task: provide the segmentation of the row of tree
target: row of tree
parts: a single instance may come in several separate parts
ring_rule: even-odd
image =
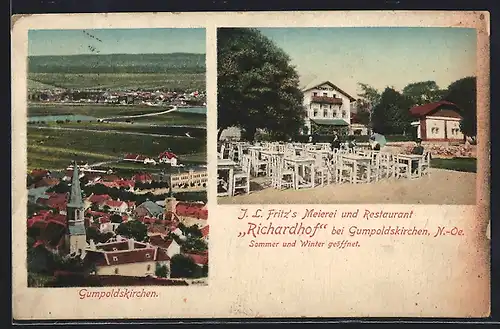
[[[298,134],[303,127],[305,114],[303,106],[303,95],[299,85],[298,75],[288,55],[257,29],[239,28],[224,28],[218,30],[218,140],[223,130],[229,127],[239,127],[242,131],[242,138],[252,141],[255,137],[257,129],[263,129],[275,140],[285,140]],[[400,92],[389,86],[381,92],[366,84],[360,83],[361,92],[357,104],[357,118],[363,123],[370,125],[374,131],[384,134],[408,134],[413,120],[409,112],[410,107],[436,101],[445,100],[456,103],[462,110],[463,121],[461,125],[462,131],[469,136],[476,136],[476,80],[474,76],[454,81],[447,89],[442,89],[433,81],[410,83]]]

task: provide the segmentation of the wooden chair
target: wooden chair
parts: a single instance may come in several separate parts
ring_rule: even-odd
[[[335,168],[335,174],[336,182],[339,183],[349,182],[352,183],[354,182],[354,176],[355,174],[353,165],[349,164],[342,156],[342,152],[339,152],[337,156]]]
[[[315,157],[314,169],[315,173],[315,183],[314,181],[315,186],[324,186],[326,181],[327,184],[330,184],[331,179],[331,175],[326,163],[321,154],[316,154]]]
[[[380,155],[380,178],[388,178],[393,177],[394,169],[394,161],[393,156],[391,153],[385,152],[381,152]]]
[[[430,163],[431,158],[431,154],[430,152],[426,152],[424,155],[422,162],[421,169],[421,174],[422,176],[426,175],[430,175],[430,170],[429,170],[431,166]]]
[[[409,164],[399,160],[401,159],[397,154],[394,158],[394,162],[393,166],[394,170],[394,175],[396,178],[400,178],[404,177],[408,178],[411,173],[411,169]]]
[[[241,167],[234,173],[233,178],[233,195],[242,190],[244,193],[249,194],[250,192],[250,160],[249,156],[243,156],[241,160]]]
[[[270,161],[272,174],[271,175],[272,187],[277,189],[290,188],[295,188],[295,172],[292,170],[284,167],[284,159],[280,156],[272,156],[272,160]]]

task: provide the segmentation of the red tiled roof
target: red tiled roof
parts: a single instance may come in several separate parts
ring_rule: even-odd
[[[133,187],[135,186],[135,182],[132,180],[118,180],[114,182],[116,187]]]
[[[176,207],[176,212],[178,216],[190,217],[195,218],[202,219],[206,220],[208,217],[208,211],[205,207],[205,205],[196,203],[187,203],[179,202]]]
[[[141,249],[137,249],[125,251],[109,252],[106,253],[106,257],[110,266],[115,265],[143,262],[154,261],[155,249],[151,248],[145,248]]]
[[[200,231],[201,231],[203,237],[205,237],[209,235],[209,225],[204,226]]]
[[[159,235],[152,235],[154,236],[150,236],[149,241],[153,246],[155,246],[166,249],[172,244],[173,240],[171,239],[165,239],[163,236]]]
[[[107,200],[111,199],[111,197],[110,196],[106,194],[98,195],[97,194],[95,195],[93,194],[87,199],[92,203],[100,204]]]
[[[416,106],[410,109],[410,112],[413,116],[420,117],[428,115],[432,112],[443,106],[451,107],[455,109],[456,111],[460,111],[459,107],[455,104],[451,102],[445,101],[440,101],[438,102],[430,103],[418,106]]]
[[[51,178],[45,177],[36,183],[34,184],[35,188],[49,186],[54,186],[58,184],[59,184],[59,179],[55,178]]]
[[[114,200],[110,199],[105,201],[105,205],[109,206],[110,207],[120,207],[124,205],[126,206],[126,203],[123,201]]]
[[[33,169],[30,175],[34,177],[38,177],[45,176],[49,173],[49,171],[44,169]]]
[[[102,181],[107,182],[114,182],[120,180],[120,179],[121,178],[116,175],[104,175],[101,177]]]
[[[125,154],[127,155],[123,158],[125,159],[134,160],[139,156],[136,154]]]
[[[128,241],[119,241],[117,242],[109,243],[105,244],[101,244],[96,246],[97,250],[109,251],[113,251],[115,248],[120,251],[123,250],[128,250]]]
[[[139,173],[141,174],[137,174],[132,177],[132,180],[137,182],[138,181],[143,182],[150,181],[152,180],[152,176],[150,174],[146,173]]]
[[[160,153],[159,157],[160,159],[166,157],[167,159],[176,158],[177,158],[177,155],[171,152],[165,151],[167,152],[164,152]]]
[[[189,253],[185,253],[184,255],[191,258],[196,264],[201,265],[207,265],[208,263],[208,254],[199,254]]]

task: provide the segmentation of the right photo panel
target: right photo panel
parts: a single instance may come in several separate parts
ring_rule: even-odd
[[[477,43],[476,30],[472,28],[422,27],[343,27],[236,28],[217,28],[217,125],[218,133],[217,198],[219,204],[413,204],[476,205],[476,196],[477,140],[476,107]]]

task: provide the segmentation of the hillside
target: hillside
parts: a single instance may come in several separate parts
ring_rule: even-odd
[[[28,56],[28,72],[33,73],[205,73],[205,54],[183,53],[171,53],[169,54],[114,54],[96,55],[98,54],[80,55],[48,56]]]

